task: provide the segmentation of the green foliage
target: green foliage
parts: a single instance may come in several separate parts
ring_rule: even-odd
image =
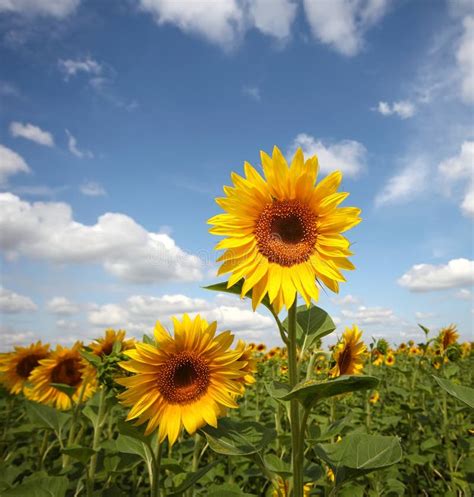
[[[457,385],[450,381],[433,375],[434,378],[438,384],[440,386],[453,397],[459,400],[474,410],[474,389],[472,388],[460,385]]]

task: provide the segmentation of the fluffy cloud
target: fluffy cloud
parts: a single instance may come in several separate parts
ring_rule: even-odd
[[[242,89],[242,93],[248,97],[256,101],[260,101],[261,99],[261,95],[260,90],[258,87],[254,86],[244,86]]]
[[[338,169],[348,176],[353,177],[357,177],[366,167],[366,160],[367,150],[361,143],[351,140],[345,140],[332,144],[326,144],[305,133],[300,133],[295,139],[289,151],[289,156],[292,156],[298,147],[301,147],[305,155],[311,156],[317,154],[320,168],[323,173],[328,173]]]
[[[70,152],[74,155],[79,158],[93,158],[93,153],[87,150],[80,150],[77,144],[77,139],[66,129],[65,131],[68,137],[68,148]]]
[[[199,298],[193,298],[180,294],[157,296],[132,295],[122,304],[112,303],[94,307],[88,312],[88,320],[90,324],[98,328],[111,327],[120,327],[138,335],[151,332],[156,321],[160,320],[169,326],[171,316],[181,316],[184,312],[193,316],[198,313],[209,321],[217,321],[219,330],[231,329],[240,337],[250,340],[263,340],[266,335],[269,342],[268,335],[274,332],[275,325],[273,319],[258,312],[253,312],[248,308],[250,303],[239,301],[238,297],[230,298],[225,295],[218,295],[212,302]]]
[[[35,340],[36,338],[34,333],[30,331],[20,330],[4,325],[0,323],[0,351],[10,351],[15,346],[23,346],[27,345]]]
[[[463,258],[458,259],[454,259],[443,265],[419,264],[415,265],[407,272],[398,279],[398,284],[414,292],[426,292],[469,285],[474,284],[474,261]]]
[[[66,81],[70,78],[75,76],[80,73],[83,73],[91,75],[97,75],[101,74],[103,70],[103,66],[98,62],[94,59],[90,57],[79,59],[60,59],[58,62],[58,66],[60,70],[64,74]]]
[[[440,163],[438,168],[443,184],[451,184],[459,183],[466,184],[463,199],[460,206],[463,213],[468,216],[474,217],[474,141],[467,141],[462,144],[460,153]]]
[[[10,125],[10,132],[13,137],[22,137],[26,139],[30,140],[38,144],[50,147],[54,147],[54,140],[52,134],[48,132],[43,130],[37,126],[33,125],[29,123],[23,124],[19,122],[12,122]]]
[[[169,24],[175,25],[184,32],[201,36],[211,42],[227,48],[234,46],[248,29],[255,28],[261,32],[279,39],[283,39],[289,36],[296,13],[297,6],[293,0],[232,0],[213,2],[206,0],[182,0],[178,2],[174,0],[139,0],[139,5],[142,11],[151,14],[158,25]]]
[[[360,303],[360,299],[350,294],[349,294],[342,297],[336,297],[332,298],[332,301],[336,304],[342,306],[348,306],[355,305]]]
[[[106,195],[106,191],[105,190],[99,183],[90,181],[85,183],[81,185],[79,189],[81,193],[87,196],[102,196]]]
[[[304,0],[304,7],[307,19],[314,37],[322,43],[327,44],[340,53],[347,56],[353,56],[360,51],[364,44],[363,36],[368,29],[382,19],[388,10],[389,0],[333,0],[329,1],[311,0]]]
[[[463,288],[464,289],[460,289],[455,295],[456,298],[462,300],[466,300],[470,301],[473,300],[473,295],[471,290]]]
[[[391,104],[384,101],[380,101],[378,105],[376,110],[381,114],[385,116],[396,115],[403,119],[407,119],[415,115],[416,110],[415,105],[409,101],[403,100],[402,101],[398,101]]]
[[[8,177],[21,172],[28,173],[31,171],[29,167],[22,157],[18,154],[10,149],[0,144],[0,185],[7,182]]]
[[[79,306],[75,304],[69,300],[65,297],[53,297],[47,304],[47,308],[51,313],[59,315],[71,315],[75,314],[79,312]]]
[[[425,181],[428,172],[428,168],[424,159],[419,158],[409,162],[407,160],[407,165],[397,174],[390,178],[380,193],[376,196],[375,201],[376,206],[381,206],[410,200],[424,189]]]
[[[202,263],[199,258],[183,251],[168,234],[149,232],[127,215],[116,213],[106,213],[99,217],[95,225],[85,225],[74,220],[71,208],[68,204],[55,202],[41,202],[29,203],[10,193],[1,193],[0,198],[0,248],[9,259],[21,256],[44,260],[55,263],[97,263],[102,265],[107,272],[123,280],[138,283],[153,283],[170,280],[190,281],[200,279],[202,275]]]
[[[380,307],[372,307],[360,306],[355,310],[342,309],[341,312],[342,316],[347,320],[351,320],[355,323],[362,325],[369,325],[393,323],[398,320],[392,309]]]
[[[12,291],[2,287],[0,287],[0,311],[7,313],[18,313],[36,311],[37,307],[35,303],[27,296],[20,295]]]
[[[474,59],[473,55],[474,45],[474,15],[466,16],[463,20],[463,32],[456,55],[458,66],[461,73],[461,90],[464,101],[468,103],[474,103]]]
[[[15,13],[30,17],[33,16],[51,16],[59,19],[64,18],[75,12],[81,0],[0,0],[0,12],[8,12]]]

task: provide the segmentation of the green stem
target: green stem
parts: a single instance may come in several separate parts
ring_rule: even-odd
[[[307,368],[306,376],[306,380],[310,380],[312,376],[315,362],[316,358],[316,354],[314,353],[312,353],[309,360]]]
[[[303,453],[304,445],[300,447],[300,411],[297,398],[290,401],[290,418],[291,428],[292,450],[293,497],[303,497]],[[296,336],[296,311],[297,303],[295,298],[294,304],[290,307],[288,315],[288,352],[289,374],[289,383],[290,389],[293,389],[299,380],[298,363]]]
[[[447,405],[447,395],[444,390],[442,393],[442,400],[443,422],[444,434],[445,440],[446,454],[451,481],[454,470],[454,461],[452,449],[450,440],[449,431],[449,423]]]

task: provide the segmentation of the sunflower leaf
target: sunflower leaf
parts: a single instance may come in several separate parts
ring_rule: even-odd
[[[377,386],[379,382],[378,378],[372,376],[362,375],[346,375],[322,382],[315,380],[310,380],[304,381],[298,384],[288,393],[280,398],[287,401],[291,400],[295,398],[307,409],[312,407],[321,400],[338,395],[360,390],[371,389]]]
[[[372,471],[388,467],[400,461],[402,454],[402,450],[398,438],[389,436],[370,435],[361,433],[354,433],[344,437],[340,442],[329,444],[319,444],[314,447],[315,451],[318,456],[329,465],[334,473],[336,485],[339,486],[343,483],[366,474]]]
[[[185,480],[172,492],[166,493],[170,497],[179,496],[183,494],[187,489],[191,487],[210,470],[217,464],[220,462],[216,460],[202,468],[194,472],[188,474]]]
[[[275,430],[266,427],[256,422],[248,421],[240,421],[227,418],[223,418],[219,420],[217,428],[207,426],[201,429],[204,434],[211,449],[220,454],[231,456],[232,455],[241,455],[245,456],[257,453],[272,441],[276,436]]]
[[[460,385],[457,385],[448,380],[432,375],[438,384],[448,393],[455,398],[459,400],[470,407],[474,409],[474,389],[472,388]]]
[[[76,392],[77,388],[69,385],[67,384],[60,383],[56,383],[52,382],[54,383],[50,383],[50,385],[61,392],[66,394],[68,397],[72,398],[72,397]]]
[[[20,485],[2,492],[2,497],[65,497],[68,486],[68,479],[64,476],[44,476],[32,475],[31,477],[23,481]]]
[[[44,405],[31,402],[29,402],[27,411],[30,419],[33,424],[42,428],[47,428],[52,430],[59,434],[67,422],[71,419],[71,414],[59,411],[49,406]]]
[[[203,287],[205,289],[220,292],[232,294],[236,295],[241,296],[242,288],[245,280],[243,278],[232,286],[228,288],[227,285],[227,281],[221,282],[207,286]],[[262,299],[262,304],[266,307],[273,313],[273,309],[268,298],[268,294]],[[251,299],[251,294],[250,291],[244,296]]]

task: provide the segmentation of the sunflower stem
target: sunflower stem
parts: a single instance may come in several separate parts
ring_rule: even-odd
[[[290,402],[290,418],[291,428],[292,450],[293,497],[303,497],[303,460],[304,436],[302,445],[300,442],[300,416],[298,400],[293,398]],[[288,313],[288,352],[289,374],[289,383],[290,389],[293,389],[299,380],[298,367],[298,360],[296,338],[296,312],[297,304],[296,298]]]

